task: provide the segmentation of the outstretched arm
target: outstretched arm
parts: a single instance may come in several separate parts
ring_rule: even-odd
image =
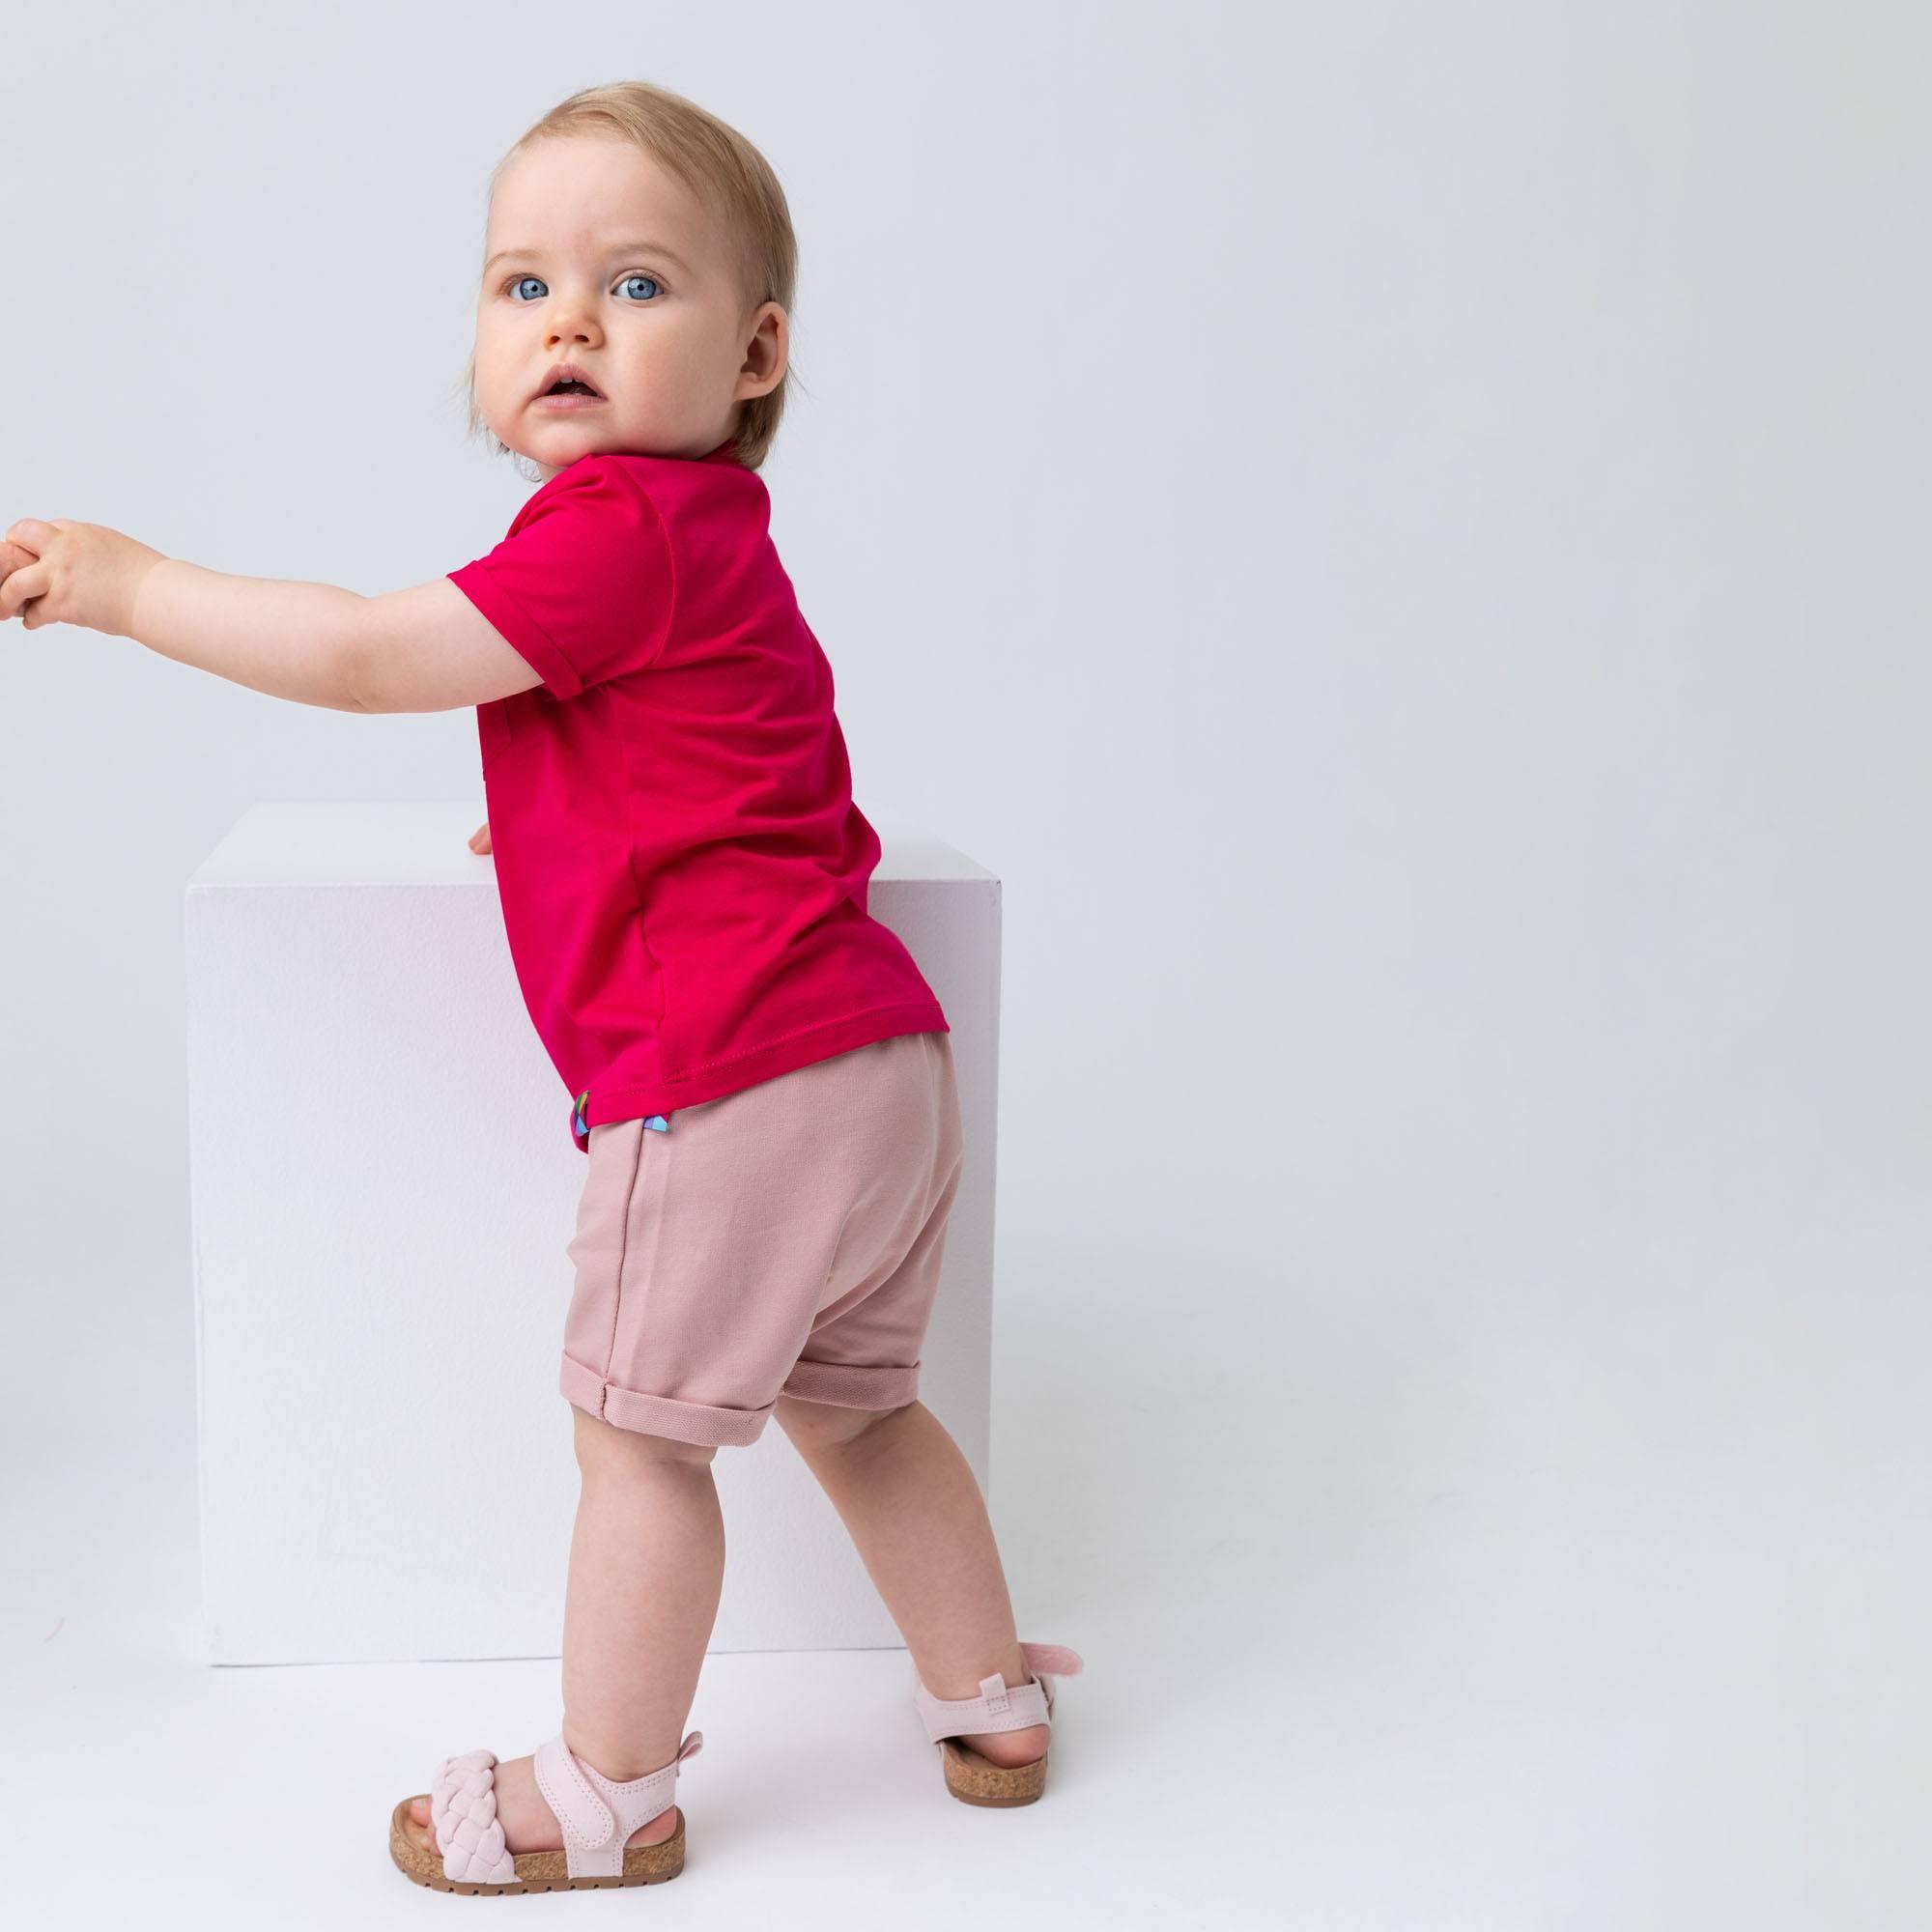
[[[0,547],[0,620],[19,613],[27,629],[60,621],[131,639],[166,656],[275,696],[336,709],[377,713],[436,711],[479,705],[531,689],[541,676],[447,576],[373,598],[329,584],[230,576],[171,558],[105,526],[27,519],[13,525]]]
[[[321,583],[258,579],[223,574],[167,556],[112,528],[71,521],[23,519],[8,529],[0,559],[0,619],[19,614],[26,629],[63,622],[130,639],[158,653],[273,696],[341,710],[362,710],[355,686],[365,599],[352,590]]]

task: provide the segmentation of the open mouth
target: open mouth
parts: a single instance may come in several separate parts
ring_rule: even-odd
[[[557,395],[572,394],[589,396],[600,396],[598,392],[584,384],[574,379],[568,379],[554,385],[543,393],[547,395]]]

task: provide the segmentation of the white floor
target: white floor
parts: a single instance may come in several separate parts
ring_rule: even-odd
[[[1151,1354],[1145,1323],[1078,1322],[1091,1284],[1001,1328],[993,1501],[1025,1636],[1075,1645],[1088,1672],[1064,1681],[1048,1793],[1035,1807],[992,1812],[951,1802],[904,1694],[902,1652],[712,1656],[691,1719],[707,1737],[679,1782],[691,1838],[684,1875],[649,1891],[534,1895],[486,1908],[497,1917],[704,1927],[1256,1926],[1399,1932],[1914,1930],[1932,1923],[1932,1794],[1921,1350],[1887,1350],[1764,1307],[1749,1326],[1721,1298],[1622,1309],[1592,1338],[1481,1327],[1473,1302],[1433,1329],[1417,1311],[1310,1295],[1282,1323],[1297,1345],[1221,1356],[1176,1331]],[[367,1667],[212,1668],[195,1662],[191,1371],[171,1307],[101,1363],[96,1390],[48,1379],[51,1415],[13,1403],[0,1470],[0,1755],[10,1925],[379,1927],[452,1922],[478,1908],[407,1884],[386,1860],[386,1815],[444,1753],[480,1745],[522,1755],[555,1729],[557,1661]],[[1188,1292],[1219,1322],[1259,1289],[1230,1273]]]

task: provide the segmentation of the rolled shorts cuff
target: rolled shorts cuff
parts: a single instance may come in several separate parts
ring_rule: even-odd
[[[799,1399],[864,1409],[888,1409],[902,1406],[916,1400],[920,1363],[907,1366],[856,1365],[832,1363],[800,1357],[787,1377],[780,1392]]]
[[[559,1389],[568,1402],[616,1426],[702,1446],[747,1446],[758,1440],[773,1406],[749,1409],[693,1403],[633,1390],[607,1379],[565,1353],[561,1358]]]

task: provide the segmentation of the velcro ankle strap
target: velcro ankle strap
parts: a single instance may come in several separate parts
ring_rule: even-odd
[[[648,1774],[622,1783],[610,1779],[570,1751],[560,1733],[538,1749],[533,1763],[540,1793],[558,1820],[564,1837],[568,1876],[622,1876],[625,1843],[638,1828],[672,1804],[680,1761],[702,1748],[702,1733],[689,1732],[674,1759]]]
[[[962,1734],[997,1733],[1025,1728],[1051,1720],[1046,1687],[1035,1680],[1019,1686],[1008,1686],[998,1672],[981,1679],[978,1696],[962,1699],[940,1699],[931,1695],[921,1682],[915,1681],[915,1701],[932,1743]]]

